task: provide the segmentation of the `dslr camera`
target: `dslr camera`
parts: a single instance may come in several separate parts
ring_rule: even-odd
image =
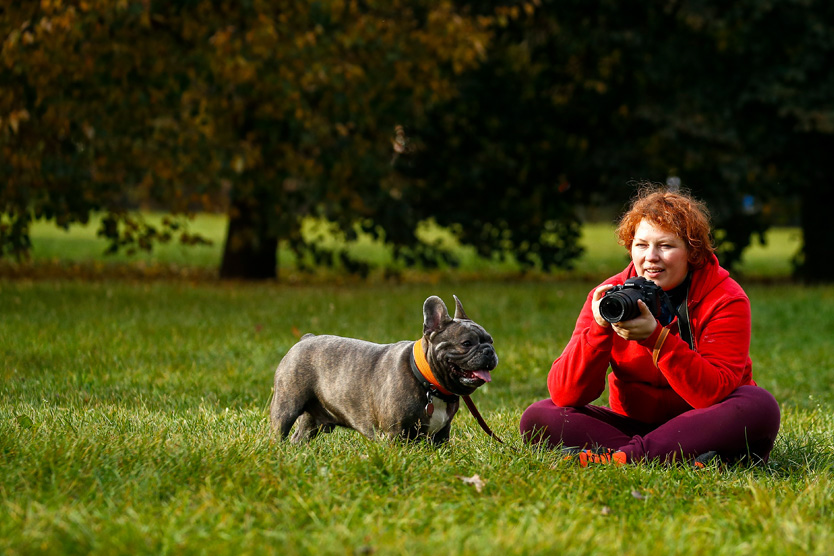
[[[657,285],[653,281],[640,277],[634,277],[626,280],[623,285],[618,285],[607,291],[600,301],[599,308],[600,315],[607,321],[611,323],[630,320],[640,315],[640,311],[637,301],[642,300],[647,306],[652,314],[665,325],[671,322],[674,312],[667,294]]]

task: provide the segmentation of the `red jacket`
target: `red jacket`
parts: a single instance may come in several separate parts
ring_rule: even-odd
[[[741,288],[718,263],[713,255],[707,264],[693,272],[687,303],[695,351],[679,336],[677,319],[668,325],[669,333],[663,338],[660,322],[649,338],[639,341],[627,341],[616,335],[612,329],[599,326],[594,319],[591,306],[593,290],[588,295],[571,338],[560,357],[552,365],[547,381],[551,398],[558,406],[582,406],[591,403],[604,391],[605,378],[609,365],[612,371],[609,376],[609,406],[618,413],[648,423],[662,423],[690,409],[707,407],[721,401],[739,386],[753,384],[749,351],[751,328],[751,316],[749,299]],[[626,279],[637,275],[631,263],[623,272],[606,280],[603,284],[622,284]],[[657,365],[652,359],[657,349]]]

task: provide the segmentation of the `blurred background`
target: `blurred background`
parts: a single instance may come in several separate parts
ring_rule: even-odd
[[[174,245],[214,249],[202,263],[223,279],[276,279],[287,260],[297,269],[327,266],[349,274],[401,273],[410,268],[453,268],[474,259],[520,272],[556,273],[581,269],[584,251],[604,241],[617,270],[626,259],[609,230],[641,182],[688,189],[711,206],[720,261],[730,268],[774,236],[786,246],[785,274],[805,282],[832,282],[834,231],[828,221],[834,205],[834,75],[829,70],[834,48],[834,4],[823,0],[656,1],[538,0],[515,2],[400,1],[42,0],[4,0],[0,10],[0,254],[15,273],[41,249],[50,255],[51,230],[82,229],[118,258]]]

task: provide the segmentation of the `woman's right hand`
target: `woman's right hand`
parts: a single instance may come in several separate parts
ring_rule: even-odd
[[[592,300],[592,308],[594,319],[602,328],[610,328],[610,323],[602,317],[599,311],[599,307],[600,301],[607,291],[615,287],[611,283],[606,285],[603,285],[597,288],[594,292]]]

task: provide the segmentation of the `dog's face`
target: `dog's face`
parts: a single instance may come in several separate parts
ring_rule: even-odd
[[[467,317],[459,300],[455,297],[456,309],[454,318],[450,317],[445,305],[440,298],[433,296],[425,301],[423,309],[424,315],[424,339],[429,346],[427,357],[437,379],[444,388],[458,395],[469,395],[478,387],[491,380],[490,372],[498,365],[498,358],[493,346],[493,339],[485,329]]]

